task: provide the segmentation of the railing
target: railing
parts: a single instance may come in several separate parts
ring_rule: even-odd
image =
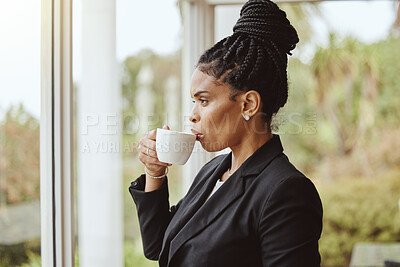
[[[399,262],[400,267],[400,243],[358,243],[354,246],[353,250],[350,265],[350,267],[381,267],[385,266],[385,261]]]

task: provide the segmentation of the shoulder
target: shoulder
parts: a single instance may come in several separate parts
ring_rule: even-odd
[[[282,225],[282,222],[285,222],[292,226],[292,229],[285,229],[290,232],[294,229],[302,229],[304,235],[309,234],[309,237],[305,237],[303,238],[315,237],[317,241],[322,231],[322,225],[323,209],[320,197],[314,185],[311,180],[304,176],[294,176],[292,177],[288,177],[282,180],[272,189],[270,194],[263,202],[260,212],[258,223],[258,230],[261,232],[272,227]]]
[[[308,178],[304,175],[300,176],[291,176],[281,180],[272,190],[270,197],[265,203],[272,202],[272,200],[283,200],[297,202],[295,203],[299,204],[299,202],[310,203],[315,203],[319,205],[321,203],[319,195],[315,186],[312,181]]]
[[[314,183],[294,166],[289,160],[286,155],[283,153],[277,157],[257,176],[255,180],[257,187],[264,192],[264,207],[273,200],[288,201],[304,201],[316,203],[316,205],[320,206],[321,201]]]
[[[263,210],[269,212],[272,210],[291,210],[291,212],[301,212],[305,214],[313,215],[314,218],[322,218],[322,203],[318,192],[313,182],[307,177],[293,166],[287,159],[282,158],[280,164],[278,161],[276,167],[280,167],[282,171],[272,171],[272,175],[268,176],[273,182],[270,188],[270,193],[268,198],[264,200]]]
[[[262,201],[261,211],[262,217],[268,221],[281,221],[291,217],[294,221],[313,220],[318,227],[322,218],[323,209],[319,194],[313,182],[291,164],[286,156],[283,154],[271,162],[271,163],[257,178],[258,187],[265,192]]]
[[[289,160],[287,156],[283,153],[274,158],[258,175],[256,181],[259,185],[265,187],[263,188],[268,188],[268,191],[272,191],[278,186],[283,184],[294,177],[296,177],[301,180],[305,181],[310,180],[306,176],[295,167]]]

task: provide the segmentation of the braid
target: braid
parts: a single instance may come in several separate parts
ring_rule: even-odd
[[[236,37],[235,40],[232,45],[228,48],[228,52],[226,54],[223,58],[223,61],[228,61],[233,55],[234,57],[234,53],[236,53],[237,46],[239,45],[242,36],[236,36],[238,37],[234,36]],[[233,39],[235,38],[230,38]]]
[[[257,76],[259,73],[259,71],[261,68],[262,63],[264,59],[264,52],[262,48],[263,47],[258,46],[257,49],[257,57],[253,68],[249,76],[249,79],[257,78]]]
[[[275,113],[286,103],[288,94],[287,81],[287,55],[291,55],[291,50],[293,50],[299,40],[296,31],[290,23],[284,11],[280,10],[276,4],[269,0],[250,0],[244,4],[241,10],[239,19],[233,28],[233,34],[221,40],[203,54],[200,58],[197,67],[203,72],[229,84],[234,91],[242,91],[255,90],[259,92],[262,98],[263,104],[263,111],[266,115],[269,122],[273,114]]]
[[[250,44],[248,50],[248,52],[236,73],[235,78],[236,81],[241,82],[241,78],[244,77],[246,77],[251,70],[250,68],[251,68],[254,63],[255,53],[257,51],[254,51],[256,46],[253,39],[250,39]]]
[[[236,56],[240,62],[244,59],[245,54],[244,54],[249,48],[250,39],[245,38],[240,44],[236,52]]]

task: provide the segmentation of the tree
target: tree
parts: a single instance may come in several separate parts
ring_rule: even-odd
[[[372,50],[356,40],[349,37],[340,42],[334,34],[331,34],[328,48],[319,48],[314,57],[312,63],[313,73],[316,83],[316,89],[317,107],[320,113],[324,115],[325,119],[330,122],[337,138],[337,143],[341,154],[350,154],[359,140],[374,123],[375,117],[375,112],[374,108],[377,100],[379,84],[379,71],[377,63]]]
[[[25,110],[22,104],[15,106],[11,106],[6,113],[4,120],[0,122],[0,195],[0,205],[9,204],[13,204],[25,201],[35,200],[39,200],[40,194],[40,152],[39,147],[40,133],[38,120]]]

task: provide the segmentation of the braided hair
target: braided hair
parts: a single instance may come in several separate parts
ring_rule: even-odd
[[[268,124],[271,122],[272,115],[276,113],[287,101],[288,94],[287,75],[287,55],[291,55],[290,51],[294,49],[299,40],[296,31],[286,17],[286,13],[280,9],[276,4],[269,0],[250,0],[244,4],[241,10],[239,19],[233,28],[233,34],[221,40],[212,47],[204,52],[198,61],[197,68],[204,73],[212,76],[218,80],[230,85],[232,91],[231,100],[234,101],[238,93],[253,90],[257,91],[260,95],[262,99],[263,105],[262,111]]]

